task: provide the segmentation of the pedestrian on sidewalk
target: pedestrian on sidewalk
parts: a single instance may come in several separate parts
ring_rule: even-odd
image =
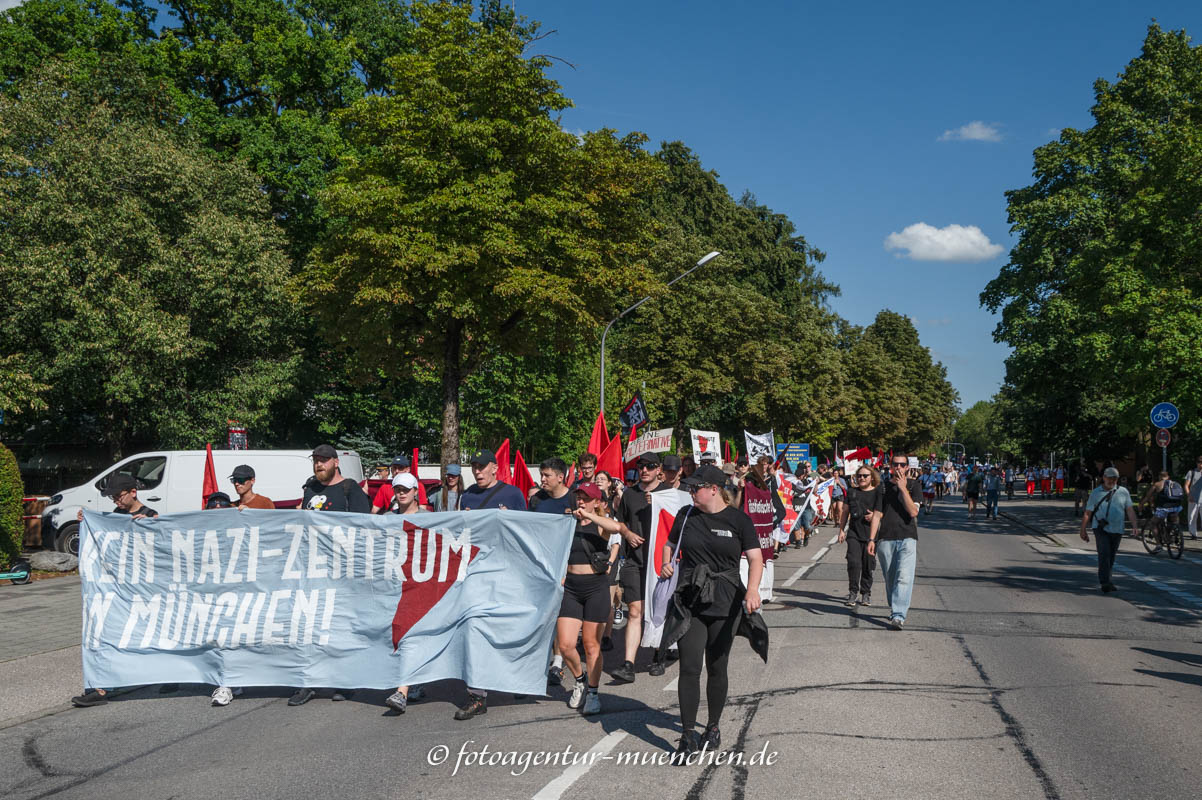
[[[889,628],[896,631],[902,629],[910,606],[917,556],[917,520],[921,498],[921,483],[909,474],[907,454],[895,454],[891,460],[892,472],[889,480],[882,483],[881,509],[882,515],[876,536],[870,537],[867,553],[880,559],[886,594],[886,602],[891,608]]]
[[[868,547],[879,526],[881,517],[881,497],[879,472],[866,465],[860,465],[853,476],[854,486],[847,491],[847,506],[839,521],[838,541],[847,543],[846,554],[849,588],[846,605],[852,607],[858,604],[871,606],[871,591],[876,560],[869,552]]]
[[[1093,488],[1093,478],[1091,473],[1083,460],[1077,466],[1075,479],[1074,516],[1080,516],[1082,507],[1087,502],[1089,495]],[[1202,458],[1198,461],[1202,465]]]
[[[1094,489],[1087,501],[1079,535],[1083,541],[1089,542],[1089,528],[1093,527],[1098,558],[1098,574],[1101,591],[1106,594],[1117,590],[1111,579],[1113,567],[1123,536],[1124,517],[1130,522],[1134,531],[1139,527],[1131,497],[1127,489],[1118,485],[1119,473],[1115,467],[1107,467],[1103,473],[1102,485]]]
[[[991,517],[996,520],[998,516],[998,507],[1002,480],[1000,472],[998,467],[993,467],[989,475],[985,476],[982,485],[986,495],[985,504],[985,514],[987,519]]]
[[[1188,496],[1188,507],[1187,505],[1189,535],[1191,539],[1197,539],[1197,528],[1199,512],[1199,504],[1202,500],[1202,456],[1198,456],[1195,468],[1189,471],[1185,477],[1185,490]]]

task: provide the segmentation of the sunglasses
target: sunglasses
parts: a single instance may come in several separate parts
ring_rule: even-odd
[[[899,467],[908,467],[908,462],[892,462],[892,466]]]
[[[866,480],[871,478],[871,474],[858,474],[854,477],[858,480]]]
[[[639,467],[640,470],[652,470],[659,469],[659,466],[651,464],[640,464]]]

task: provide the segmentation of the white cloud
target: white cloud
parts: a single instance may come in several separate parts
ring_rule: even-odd
[[[938,137],[938,141],[974,141],[999,142],[1003,139],[998,125],[979,121],[972,121],[967,124],[955,129],[946,130],[942,135]]]
[[[902,232],[892,232],[884,241],[885,250],[903,250],[909,259],[922,261],[970,262],[991,259],[1004,251],[1002,246],[991,242],[978,226],[951,224],[943,228],[937,228],[922,222],[907,226]]]

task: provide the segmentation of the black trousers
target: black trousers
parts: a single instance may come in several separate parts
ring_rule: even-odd
[[[847,562],[849,585],[849,592],[856,593],[871,594],[876,560],[875,556],[868,554],[867,549],[868,541],[860,540],[849,536],[846,540],[847,548]]]
[[[700,699],[700,678],[703,662],[707,672],[706,692],[708,716],[708,724],[718,725],[728,695],[728,660],[741,612],[741,600],[734,605],[731,614],[725,617],[694,616],[687,630],[678,643],[680,672],[678,690],[682,727],[686,734],[694,731]]]
[[[1122,539],[1122,533],[1102,533],[1095,528],[1093,531],[1098,559],[1098,575],[1100,584],[1104,585],[1111,582],[1112,571]]]

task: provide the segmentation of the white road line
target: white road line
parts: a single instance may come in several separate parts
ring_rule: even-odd
[[[1150,584],[1175,597],[1197,607],[1202,607],[1202,597],[1183,590],[1157,579],[1117,563],[1113,570],[1125,574]]]
[[[830,546],[824,546],[812,557],[811,561],[818,561],[830,550]]]
[[[814,563],[810,563],[800,568],[781,584],[785,587],[790,587],[799,580],[811,569],[817,565]]]
[[[828,545],[833,545],[837,543],[838,539],[838,535],[834,535],[828,542]]]
[[[677,675],[664,687],[663,691],[676,691],[678,684],[679,676]]]
[[[533,800],[557,800],[582,776],[587,772],[596,761],[600,760],[610,752],[628,733],[620,731],[615,731],[602,739],[588,751],[582,755],[558,777],[551,781],[533,796]]]

